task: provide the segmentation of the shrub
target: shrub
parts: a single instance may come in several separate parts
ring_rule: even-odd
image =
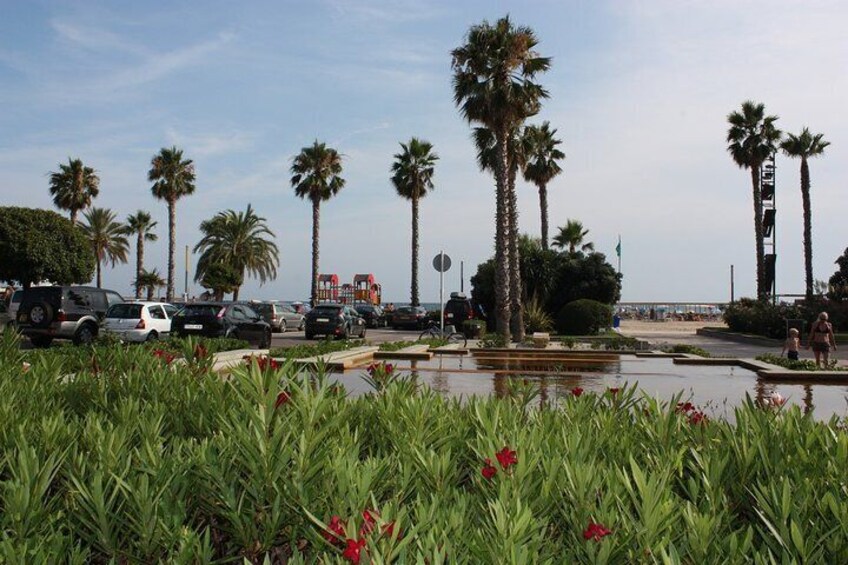
[[[533,298],[524,304],[524,320],[527,333],[544,332],[550,332],[553,328],[553,322],[551,317],[542,305],[537,299]]]
[[[464,321],[461,330],[468,339],[476,339],[486,333],[486,323],[484,320],[474,319]]]
[[[821,370],[834,371],[844,371],[846,368],[838,366],[836,360],[831,360],[825,369],[819,369],[813,360],[807,359],[792,360],[784,357],[773,354],[765,354],[756,357],[756,360],[796,371],[816,371]]]
[[[587,299],[581,299],[569,303],[562,307],[558,315],[556,328],[558,333],[565,335],[596,335],[601,329],[610,327],[612,323],[612,309],[609,305]]]
[[[496,334],[487,334],[481,338],[480,343],[480,347],[485,349],[498,348],[503,348],[508,347],[508,343],[504,337],[500,334]]]
[[[704,349],[700,347],[688,344],[677,344],[673,346],[668,350],[672,353],[679,353],[696,355],[707,358],[712,356],[710,353]]]
[[[269,351],[269,356],[273,358],[298,359],[307,358],[350,349],[361,346],[366,343],[362,340],[335,340],[331,337],[318,342],[290,347],[275,348]]]
[[[786,338],[786,319],[807,319],[807,314],[800,307],[782,304],[774,305],[768,302],[760,301],[748,298],[744,298],[727,306],[724,313],[724,320],[732,331],[769,337],[779,339]]]

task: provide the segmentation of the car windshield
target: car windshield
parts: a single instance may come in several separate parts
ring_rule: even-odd
[[[398,313],[405,314],[413,314],[415,313],[415,309],[411,307],[402,307],[397,310]]]
[[[375,309],[371,306],[358,306],[355,308],[357,312],[362,313],[369,313],[374,312]]]
[[[11,303],[20,303],[22,299],[23,295],[23,290],[15,290],[11,298]]]
[[[313,311],[316,315],[323,316],[332,316],[339,315],[342,307],[334,306],[317,306]]]
[[[106,314],[106,318],[119,319],[140,319],[141,315],[142,305],[138,304],[115,304],[109,308]]]
[[[270,314],[272,310],[272,305],[265,303],[252,303],[247,306],[257,313],[265,315],[266,314]]]
[[[222,306],[205,304],[188,304],[181,311],[177,313],[176,317],[215,317],[222,308]]]

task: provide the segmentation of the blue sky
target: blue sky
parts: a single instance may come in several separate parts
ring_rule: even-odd
[[[836,1],[806,2],[771,1],[531,2],[318,1],[312,2],[52,2],[0,0],[0,194],[3,204],[51,208],[46,175],[72,155],[99,171],[102,192],[95,204],[115,209],[122,218],[138,209],[150,210],[159,222],[160,241],[147,247],[147,265],[166,271],[166,207],[151,196],[146,176],[151,157],[163,146],[179,145],[197,164],[197,193],[178,202],[178,249],[197,243],[199,222],[226,208],[242,210],[250,203],[267,218],[282,252],[278,279],[263,286],[249,279],[241,296],[295,299],[309,294],[310,205],[294,196],[287,171],[294,153],[318,138],[344,153],[346,188],[322,208],[321,269],[349,281],[356,272],[375,272],[389,301],[409,298],[409,204],[395,195],[387,173],[399,143],[414,135],[431,141],[439,154],[435,191],[422,203],[422,301],[438,300],[438,277],[428,264],[440,248],[465,265],[466,277],[493,251],[493,181],[477,170],[468,127],[453,106],[449,51],[460,44],[470,25],[507,14],[538,32],[540,53],[553,57],[553,68],[541,79],[552,95],[536,121],[550,120],[564,141],[565,171],[549,188],[551,225],[580,218],[598,249],[612,258],[618,233],[623,239],[624,300],[726,300],[730,265],[736,265],[738,295],[754,293],[752,206],[748,174],[734,166],[725,152],[725,115],[749,97],[764,102],[785,130],[797,132],[806,124],[833,142],[825,157],[812,162],[815,278],[827,279],[848,242],[844,218],[848,124],[845,112],[848,4]],[[803,272],[798,161],[778,160],[778,292],[803,292]],[[521,231],[539,233],[538,200],[533,187],[519,185]],[[104,272],[104,285],[128,293],[135,261]],[[459,287],[459,269],[447,273],[448,290]]]

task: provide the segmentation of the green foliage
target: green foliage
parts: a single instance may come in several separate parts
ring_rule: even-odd
[[[552,318],[549,314],[542,306],[537,299],[534,298],[524,303],[524,320],[526,327],[527,333],[531,334],[535,332],[550,332],[553,328],[553,322]]]
[[[346,350],[365,345],[364,340],[337,340],[329,337],[321,341],[314,343],[289,347],[273,348],[270,352],[270,356],[274,358],[283,358],[288,360],[306,358]]]
[[[394,352],[415,345],[427,345],[432,348],[442,347],[448,344],[448,339],[431,338],[413,341],[406,341],[386,342],[379,344],[379,351]]]
[[[595,335],[602,329],[612,327],[612,308],[608,305],[593,300],[581,299],[569,303],[562,307],[557,317],[557,332],[564,335]]]
[[[505,348],[509,346],[509,342],[501,334],[491,333],[487,334],[480,339],[479,343],[479,347],[484,349],[499,348]]]
[[[58,284],[68,284],[89,282],[94,274],[95,260],[91,247],[83,233],[68,220],[53,211],[16,207],[0,207],[0,280],[25,285],[47,280]]]
[[[796,361],[780,356],[773,354],[764,354],[756,357],[757,360],[792,370],[799,371],[818,371],[822,370],[831,371],[844,371],[847,369],[838,365],[836,360],[831,360],[826,368],[822,369],[816,366],[815,361],[808,359],[800,359]]]
[[[290,364],[277,371],[254,364],[237,368],[225,379],[178,364],[168,366],[141,348],[118,349],[125,361],[65,378],[62,365],[37,362],[24,374],[18,342],[8,337],[0,343],[0,529],[0,562],[9,563],[56,562],[82,563],[341,562],[342,548],[326,541],[322,534],[335,515],[345,538],[365,540],[363,563],[644,563],[843,563],[848,561],[848,509],[843,490],[848,434],[837,420],[821,423],[796,409],[762,409],[749,401],[735,411],[734,422],[694,419],[672,399],[667,403],[637,395],[633,389],[563,398],[558,405],[537,406],[539,391],[532,385],[510,380],[502,397],[448,399],[401,377],[380,379],[378,392],[351,399],[321,374],[298,374]],[[596,541],[583,535],[590,523],[602,524],[610,533]],[[517,462],[504,468],[496,456],[507,445]],[[490,458],[494,474],[489,480],[481,473]],[[363,510],[375,526],[367,532]]]
[[[520,242],[521,276],[525,294],[537,303],[554,320],[564,305],[579,299],[590,299],[611,305],[620,299],[621,276],[601,253],[574,253],[545,250],[529,238],[523,236]],[[494,307],[494,259],[479,264],[476,274],[471,277],[472,298],[482,306],[486,312],[492,312]]]
[[[829,278],[829,287],[828,298],[834,301],[839,302],[848,301],[848,247],[844,252],[835,262],[838,267],[837,271]]]
[[[461,330],[468,339],[476,339],[483,335],[486,331],[487,325],[484,320],[476,319],[470,319],[465,321],[464,319]]]
[[[243,275],[231,266],[223,263],[213,263],[204,269],[203,276],[199,282],[205,288],[209,289],[215,296],[215,300],[222,300],[224,295],[234,292],[243,282]]]
[[[712,357],[710,353],[704,349],[700,347],[688,344],[675,344],[668,350],[672,353],[681,353],[695,355],[706,358]]]
[[[786,319],[807,319],[807,314],[799,307],[781,304],[775,305],[765,301],[759,301],[747,298],[743,298],[727,306],[724,313],[724,319],[731,331],[764,336],[772,338],[781,339],[786,338]]]

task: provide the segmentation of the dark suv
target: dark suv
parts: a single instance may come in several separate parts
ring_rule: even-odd
[[[272,336],[271,326],[266,322],[262,320],[261,316],[245,304],[216,302],[187,303],[173,318],[171,328],[171,334],[182,337],[196,335],[207,337],[224,337],[244,340],[261,349],[266,349],[270,347]]]
[[[109,307],[113,304],[125,302],[119,293],[113,291],[84,286],[44,286],[25,289],[17,315],[16,322],[20,332],[29,338],[35,347],[46,347],[55,339],[70,339],[77,345],[90,343],[97,337],[100,323]]]
[[[463,325],[466,320],[474,319],[474,310],[471,302],[463,293],[453,292],[450,297],[444,308],[444,326],[453,325],[456,331],[463,332]]]

